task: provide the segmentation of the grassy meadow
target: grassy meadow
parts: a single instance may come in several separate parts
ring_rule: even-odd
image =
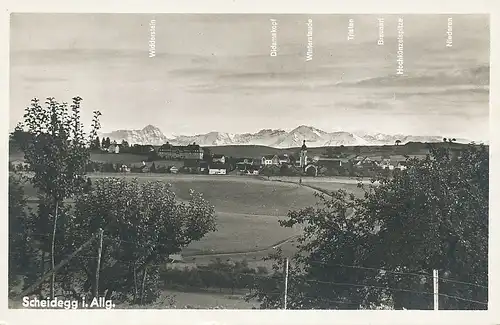
[[[113,174],[90,174],[93,180],[104,177],[119,177],[136,178],[141,182],[158,180],[170,183],[178,198],[183,201],[189,199],[189,190],[192,189],[201,193],[216,208],[217,222],[217,231],[208,234],[200,241],[194,242],[183,251],[187,262],[205,263],[216,257],[235,259],[246,259],[250,262],[259,262],[272,251],[274,246],[279,245],[286,251],[293,250],[293,238],[300,233],[300,229],[283,228],[278,224],[278,220],[284,218],[289,210],[298,209],[313,205],[318,201],[314,196],[314,190],[308,187],[290,183],[269,181],[251,177],[225,176],[157,174],[131,174],[127,175]],[[24,192],[28,196],[31,207],[36,207],[36,192],[34,188],[27,184]]]
[[[298,184],[298,179],[293,178],[268,180],[243,176],[164,174],[132,174],[96,173],[90,175],[93,180],[105,177],[117,177],[136,178],[139,182],[154,181],[158,180],[171,184],[173,190],[181,201],[188,200],[191,189],[201,193],[215,207],[217,218],[217,231],[208,234],[201,240],[193,243],[183,250],[186,262],[208,262],[215,256],[234,259],[240,259],[247,258],[249,262],[260,261],[272,251],[274,246],[280,246],[283,250],[291,253],[295,237],[300,234],[301,229],[293,229],[281,227],[277,221],[286,217],[289,211],[315,205],[318,201],[314,194],[317,189],[332,191],[342,188],[360,195],[362,191],[356,187],[356,180],[325,178],[303,178],[304,187]],[[29,204],[32,208],[36,208],[36,190],[26,183],[25,193],[29,200]]]

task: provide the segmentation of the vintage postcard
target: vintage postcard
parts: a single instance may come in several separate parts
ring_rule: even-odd
[[[28,309],[85,310],[105,311],[138,309],[159,310],[348,310],[488,311],[488,264],[490,173],[490,14],[358,14],[72,13],[15,13],[10,14],[8,193],[8,306],[11,312]]]

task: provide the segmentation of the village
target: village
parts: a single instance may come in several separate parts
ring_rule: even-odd
[[[293,153],[280,153],[265,155],[258,157],[238,157],[228,156],[214,152],[200,146],[195,143],[184,146],[179,146],[168,143],[156,148],[151,145],[137,145],[129,146],[125,141],[120,144],[113,142],[108,146],[104,145],[100,151],[118,156],[125,153],[145,154],[149,157],[140,163],[123,163],[114,165],[113,170],[117,172],[130,173],[181,173],[219,175],[258,175],[271,176],[276,175],[297,176],[301,175],[308,176],[354,176],[352,174],[368,174],[376,172],[399,170],[405,170],[407,155],[386,155],[370,156],[354,154],[330,154],[314,155],[308,154],[308,148],[304,139],[303,145]]]

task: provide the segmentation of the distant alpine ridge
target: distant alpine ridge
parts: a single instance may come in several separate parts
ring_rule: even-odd
[[[362,133],[355,134],[350,132],[328,132],[309,126],[302,125],[288,132],[283,130],[263,129],[255,133],[234,134],[219,132],[210,132],[205,134],[191,135],[165,136],[160,129],[152,125],[149,125],[141,130],[119,130],[108,133],[103,133],[98,136],[103,137],[108,137],[113,141],[120,142],[125,140],[130,144],[140,144],[161,145],[168,142],[174,145],[185,145],[194,143],[204,146],[247,145],[260,145],[278,148],[289,148],[301,146],[304,139],[309,147],[340,146],[353,146],[360,145],[364,146],[373,145],[394,145],[398,139],[401,145],[410,142],[442,142],[443,137],[439,136],[429,136],[391,135],[379,133],[374,134]],[[469,140],[456,138],[456,142],[463,143],[469,143]]]

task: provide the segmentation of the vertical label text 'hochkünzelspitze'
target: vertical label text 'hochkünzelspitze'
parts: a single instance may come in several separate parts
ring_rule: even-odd
[[[404,23],[403,18],[398,18],[397,33],[397,42],[398,46],[397,51],[397,69],[396,73],[399,75],[403,75],[404,73]]]

